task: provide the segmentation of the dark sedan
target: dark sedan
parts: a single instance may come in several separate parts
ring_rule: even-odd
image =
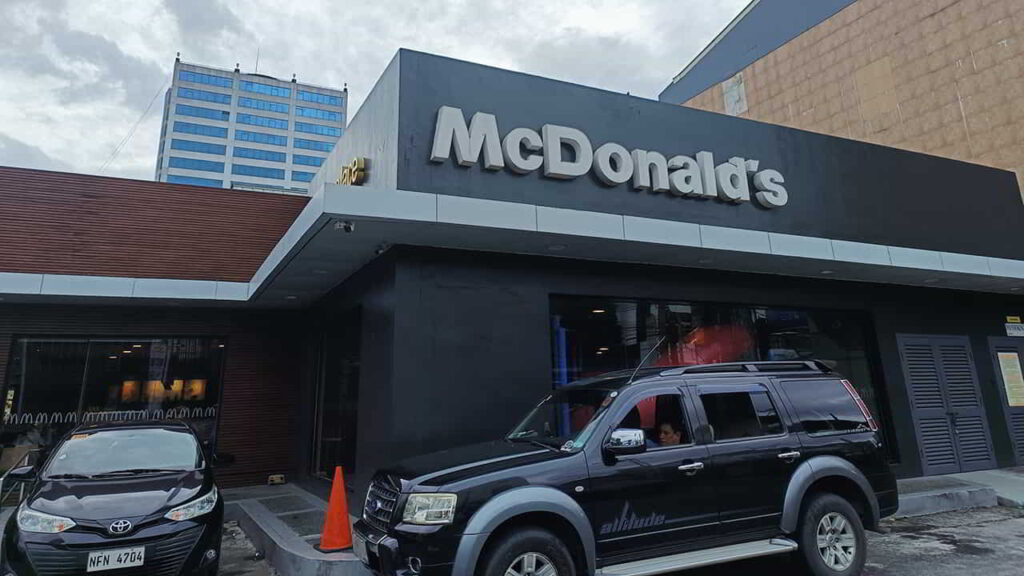
[[[218,571],[223,504],[214,481],[211,465],[193,431],[183,423],[88,424],[74,429],[55,447],[41,467],[14,469],[8,477],[32,482],[26,497],[12,516],[4,531],[0,576],[67,575],[110,571],[111,576],[215,575]]]

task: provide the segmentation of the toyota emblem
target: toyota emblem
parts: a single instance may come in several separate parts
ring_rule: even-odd
[[[118,535],[120,534],[124,534],[130,531],[132,527],[132,522],[123,519],[115,521],[109,526],[108,531],[112,534]]]

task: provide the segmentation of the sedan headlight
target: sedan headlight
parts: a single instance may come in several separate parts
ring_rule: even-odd
[[[447,524],[453,521],[457,498],[456,494],[410,494],[405,505],[402,519],[405,523],[428,525]]]
[[[19,529],[25,532],[48,533],[59,533],[68,530],[77,524],[69,518],[47,514],[33,510],[24,504],[18,509],[17,516],[17,521]]]
[[[174,508],[167,513],[164,517],[174,521],[182,521],[191,519],[208,513],[213,510],[217,502],[218,494],[216,487],[214,486],[209,493],[199,498],[188,503]]]

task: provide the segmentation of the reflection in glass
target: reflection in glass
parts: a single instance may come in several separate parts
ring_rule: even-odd
[[[118,420],[183,419],[189,421],[203,439],[213,439],[218,408],[221,369],[224,349],[221,341],[209,338],[136,339],[128,340],[36,338],[21,338],[14,342],[4,397],[3,430],[0,439],[4,446],[49,446],[78,423]]]
[[[884,416],[884,398],[876,386],[868,351],[868,320],[866,315],[857,311],[803,310],[711,303],[650,301],[556,296],[551,299],[554,386],[561,387],[580,379],[611,371],[633,369],[664,335],[665,341],[647,364],[655,366],[682,366],[708,363],[781,360],[823,360],[851,380],[872,414]],[[887,424],[882,433],[892,436]],[[879,422],[889,422],[888,418],[882,417]]]

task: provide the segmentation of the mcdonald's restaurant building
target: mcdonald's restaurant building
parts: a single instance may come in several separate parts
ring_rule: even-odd
[[[691,109],[419,53],[400,50],[382,75],[304,196],[217,189],[8,168],[0,169],[0,364],[4,377],[3,460],[53,440],[78,421],[183,417],[237,460],[220,474],[225,484],[264,483],[270,473],[313,484],[341,463],[358,488],[375,468],[400,457],[500,437],[545,393],[587,375],[633,367],[659,342],[650,362],[666,365],[753,360],[821,359],[851,378],[880,423],[889,457],[902,477],[1024,465],[1024,293],[1024,205],[1011,172]]]

